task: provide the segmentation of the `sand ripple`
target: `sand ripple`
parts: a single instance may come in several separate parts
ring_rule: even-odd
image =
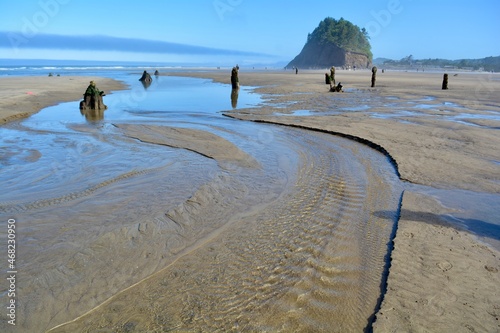
[[[290,128],[285,131],[276,129],[273,143],[267,143],[268,153],[274,158],[265,163],[261,156],[254,156],[261,163],[263,170],[247,169],[228,172],[199,189],[192,198],[167,212],[165,216],[176,224],[184,236],[198,233],[176,250],[176,258],[163,269],[117,294],[73,321],[51,331],[58,332],[95,331],[102,329],[117,331],[302,331],[331,332],[362,331],[373,314],[379,297],[387,247],[396,217],[400,193],[392,168],[383,155],[353,142],[326,134]],[[265,185],[278,174],[286,181],[279,186]],[[266,200],[256,200],[260,196]],[[212,227],[201,228],[205,224]]]

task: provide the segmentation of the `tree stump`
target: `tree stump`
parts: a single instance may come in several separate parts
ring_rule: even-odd
[[[80,109],[83,110],[89,109],[96,110],[101,110],[107,109],[107,107],[103,102],[102,95],[91,95],[85,94],[83,99],[80,103]]]
[[[333,65],[330,70],[330,80],[332,85],[335,86],[336,83],[335,78],[335,68]]]
[[[152,78],[150,74],[145,71],[144,71],[140,79],[138,80],[144,83],[151,84],[152,82]]]
[[[139,79],[146,90],[149,86],[150,86],[153,80],[152,79],[151,75],[145,70],[142,75],[140,79]]]
[[[372,72],[371,83],[371,87],[374,87],[375,86],[376,78],[377,67],[375,66],[373,67],[372,68]]]
[[[231,81],[232,89],[239,89],[239,82],[238,73],[238,69],[237,67],[233,67],[231,73]]]
[[[89,109],[96,110],[104,110],[108,108],[103,102],[103,96],[105,96],[104,92],[98,89],[93,81],[91,81],[90,84],[83,95],[83,99],[80,103],[80,110],[85,110]]]
[[[448,89],[448,74],[445,73],[443,76],[442,89],[444,90]]]
[[[338,86],[330,85],[330,92],[343,92],[342,88],[344,87],[342,86],[341,82],[338,82],[340,83],[336,85]]]

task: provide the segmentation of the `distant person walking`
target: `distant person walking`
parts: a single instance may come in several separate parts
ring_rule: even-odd
[[[298,74],[298,68],[296,66],[295,69],[296,74]]]

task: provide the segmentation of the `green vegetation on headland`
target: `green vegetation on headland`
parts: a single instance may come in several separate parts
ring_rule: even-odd
[[[371,50],[371,46],[369,42],[369,37],[367,32],[364,28],[362,29],[348,21],[342,18],[336,20],[330,17],[328,17],[321,21],[319,25],[312,33],[308,34],[307,42],[316,42],[321,45],[332,43],[341,48],[347,51],[366,55],[371,62],[373,56]]]
[[[500,72],[500,56],[492,57],[488,57],[480,59],[461,59],[455,60],[437,59],[421,59],[419,60],[413,59],[412,54],[399,60],[395,60],[380,58],[373,60],[375,65],[389,68],[412,69],[438,68],[477,71]]]

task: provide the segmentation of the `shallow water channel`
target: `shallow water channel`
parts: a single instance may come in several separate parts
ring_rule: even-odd
[[[368,325],[378,303],[386,269],[388,246],[397,219],[402,188],[392,166],[386,157],[375,150],[346,139],[306,130],[235,120],[222,115],[220,111],[257,106],[262,100],[248,88],[241,88],[236,97],[229,86],[205,80],[164,76],[158,78],[146,89],[135,79],[129,78],[130,89],[104,96],[108,109],[102,114],[81,114],[76,101],[47,108],[26,120],[10,123],[1,128],[0,214],[3,221],[13,217],[17,222],[18,260],[18,323],[21,328],[32,332],[49,330],[68,332],[103,329],[134,331],[157,330],[312,331],[361,331]],[[7,293],[2,289],[2,303]],[[8,328],[2,321],[1,330]]]

